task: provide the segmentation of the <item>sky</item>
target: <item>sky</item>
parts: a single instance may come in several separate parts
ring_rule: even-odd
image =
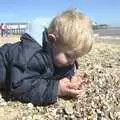
[[[83,12],[86,15],[90,17],[93,21],[98,23],[99,24],[108,24],[112,26],[120,26],[120,0],[0,0],[0,22],[29,22],[37,18],[41,18],[41,22],[49,21],[50,20],[59,13],[63,11],[64,10],[71,8],[76,8]]]

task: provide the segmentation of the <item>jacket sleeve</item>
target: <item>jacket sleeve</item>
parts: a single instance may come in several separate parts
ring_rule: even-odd
[[[15,77],[11,78],[12,82],[11,80],[10,94],[13,98],[24,102],[30,102],[34,104],[35,105],[47,105],[56,102],[57,98],[58,81],[50,79],[49,74],[49,69],[48,69],[44,66],[46,66],[45,60],[43,60],[42,56],[38,55],[35,55],[30,61],[26,68],[24,72],[22,68],[21,70],[20,64],[17,66],[13,67],[12,72],[13,70],[12,76],[14,76]]]
[[[0,89],[4,89],[5,87],[6,81],[6,77],[8,64],[8,60],[7,55],[8,57],[8,52],[10,44],[7,44],[1,47],[0,48]]]

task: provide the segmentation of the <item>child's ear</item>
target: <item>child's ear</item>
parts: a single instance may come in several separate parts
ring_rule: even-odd
[[[56,36],[53,34],[48,34],[48,40],[50,40],[52,42],[56,42]]]

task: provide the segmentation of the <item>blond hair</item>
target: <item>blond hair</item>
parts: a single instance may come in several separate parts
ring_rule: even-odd
[[[93,40],[92,33],[92,26],[90,21],[88,17],[86,16],[81,12],[75,11],[77,10],[71,9],[73,10],[68,10],[63,12],[59,15],[54,18],[48,28],[49,33],[50,33],[54,34],[59,41],[61,47],[61,51],[65,51],[64,52],[69,49],[74,51],[77,57],[79,57],[89,52],[92,46]]]

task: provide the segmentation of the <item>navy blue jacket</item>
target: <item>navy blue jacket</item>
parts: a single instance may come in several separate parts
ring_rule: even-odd
[[[21,41],[13,44],[6,44],[0,48],[0,89],[4,89],[8,91],[9,91],[9,95],[16,100],[19,100],[25,102],[31,102],[34,104],[44,105],[45,104],[50,104],[56,102],[57,98],[58,81],[63,77],[71,77],[74,73],[74,65],[68,66],[69,67],[60,68],[60,69],[54,66],[52,60],[49,50],[47,50],[47,43],[43,42],[43,47],[42,47],[29,35],[25,33],[26,34],[22,34]],[[45,39],[47,38],[43,37],[43,41],[46,41]]]

